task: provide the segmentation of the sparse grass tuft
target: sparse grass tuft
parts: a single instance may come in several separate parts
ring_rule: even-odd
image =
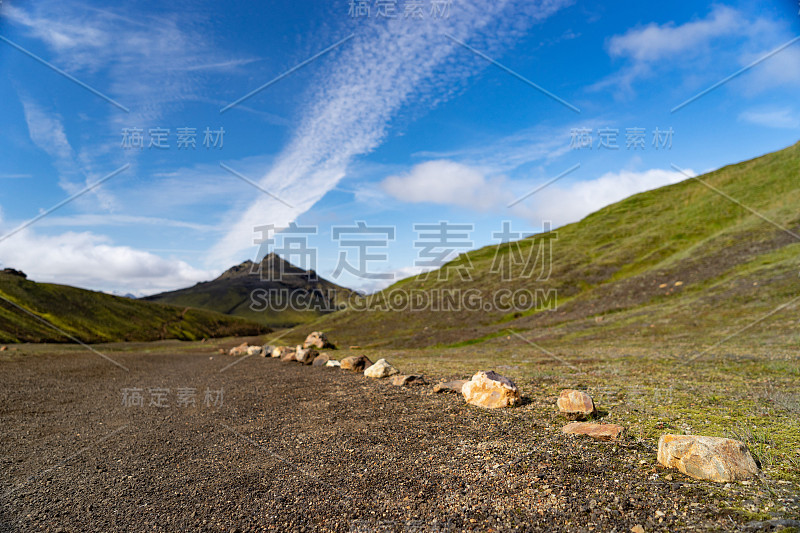
[[[776,464],[775,443],[765,430],[754,427],[738,426],[726,431],[726,437],[741,441],[745,443],[756,461],[761,468],[771,468]]]

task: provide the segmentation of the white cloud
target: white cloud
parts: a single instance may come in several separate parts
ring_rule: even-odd
[[[608,42],[608,51],[612,57],[626,57],[638,62],[647,63],[669,59],[684,59],[686,52],[695,55],[703,52],[703,48],[714,38],[733,34],[739,31],[748,21],[744,20],[742,14],[731,8],[723,5],[716,5],[706,18],[675,26],[674,21],[661,25],[652,23],[641,28],[633,29],[622,35],[613,36]]]
[[[557,226],[577,221],[606,206],[624,199],[631,195],[686,180],[688,176],[676,171],[657,169],[639,172],[631,171],[609,172],[596,179],[576,182],[565,186],[556,184],[544,189],[530,198],[528,210],[535,215],[535,220],[550,220]],[[686,173],[691,176],[695,175],[693,170],[687,169]]]
[[[554,183],[508,209],[509,205],[533,188],[530,182],[512,181],[501,178],[488,179],[479,171],[466,165],[449,161],[433,161],[414,166],[406,175],[388,177],[381,185],[384,191],[395,199],[410,203],[426,202],[435,204],[460,206],[482,211],[490,211],[498,215],[508,213],[539,223],[543,220],[550,220],[558,226],[579,220],[591,213],[634,194],[678,182],[688,178],[682,173],[670,170],[654,169],[640,172],[632,171],[609,172],[595,179],[574,182],[568,185]],[[694,171],[688,170],[689,176],[694,176]]]
[[[586,128],[594,128],[602,125],[598,119],[590,120],[558,127],[539,125],[519,131],[500,138],[487,140],[478,144],[474,144],[462,149],[445,152],[420,152],[413,155],[417,157],[444,159],[453,159],[481,169],[487,174],[497,174],[510,172],[532,163],[546,164],[570,152],[571,129],[579,127]]]
[[[241,251],[251,247],[254,226],[270,223],[283,227],[309,209],[341,180],[354,157],[373,151],[384,139],[392,120],[411,98],[433,105],[451,96],[476,68],[484,68],[487,63],[481,62],[479,67],[465,67],[454,62],[455,55],[471,53],[442,36],[447,33],[494,54],[516,37],[522,28],[546,17],[562,6],[564,2],[552,2],[537,6],[521,1],[506,0],[498,2],[460,2],[450,18],[409,21],[401,18],[368,28],[339,50],[332,66],[320,77],[319,88],[310,98],[308,107],[290,143],[282,152],[273,166],[260,181],[261,185],[292,205],[292,209],[267,197],[258,197],[244,213],[232,213],[234,220],[227,235],[211,251],[217,261],[228,263]],[[475,39],[487,39],[479,44]]]
[[[84,166],[80,165],[73,149],[68,140],[60,115],[53,112],[47,112],[30,98],[21,96],[21,100],[30,138],[37,147],[52,157],[54,166],[59,174],[59,185],[69,194],[75,194],[82,190],[92,182],[103,177],[83,170]],[[112,195],[100,187],[92,190],[91,194],[96,198],[100,206],[106,209],[112,209],[116,203]]]
[[[141,226],[145,225],[158,226],[162,228],[170,227],[188,229],[195,231],[212,232],[218,230],[214,225],[195,223],[158,217],[138,216],[134,215],[94,214],[78,214],[69,216],[49,216],[42,219],[35,224],[39,227],[56,227],[60,228],[86,226],[96,227],[109,226]]]
[[[800,86],[800,44],[795,43],[789,47],[782,50],[762,62],[749,73],[748,82],[745,88],[750,95],[755,94],[772,87],[783,88],[796,87]],[[742,55],[739,62],[742,67],[759,59],[776,48],[779,43],[773,42],[768,46]]]
[[[39,105],[27,98],[22,98],[23,109],[30,137],[36,146],[54,158],[57,166],[64,171],[75,171],[74,159],[75,155],[66,135],[61,119],[57,114],[47,114]]]
[[[26,30],[29,35],[40,40],[54,52],[57,65],[72,73],[89,77],[83,81],[92,82],[94,73],[107,74],[109,83],[96,87],[130,109],[130,115],[109,106],[118,127],[124,120],[124,125],[157,120],[169,106],[179,106],[187,99],[202,97],[202,76],[209,71],[232,71],[255,60],[225,57],[214,45],[211,32],[203,30],[191,12],[149,14],[140,8],[130,16],[124,6],[115,10],[95,9],[78,3],[58,1],[39,2],[25,9],[17,6],[4,6],[4,15],[13,23]]]
[[[128,247],[114,245],[109,238],[88,232],[70,232],[49,236],[37,234],[30,229],[24,229],[0,243],[0,257],[4,266],[24,271],[31,279],[43,282],[51,282],[111,292],[130,293],[139,296],[189,286],[216,276],[219,272],[199,270],[182,261],[163,258],[153,254]]]
[[[673,69],[679,69],[687,73],[684,80],[696,84],[708,83],[707,77],[719,79],[769,52],[791,36],[791,31],[785,21],[775,20],[717,3],[705,17],[677,25],[673,22],[661,24],[652,23],[631,29],[623,34],[612,36],[607,43],[607,50],[611,58],[626,60],[626,65],[617,72],[593,85],[593,90],[615,87],[629,93],[635,80]],[[779,86],[781,81],[800,82],[800,53],[790,48],[769,59],[747,74],[750,85],[761,87],[769,85]]]
[[[800,127],[800,116],[791,108],[786,107],[775,109],[753,109],[742,112],[739,116],[739,120],[765,127],[774,128],[786,128],[791,129]]]
[[[487,211],[494,208],[510,195],[504,190],[505,180],[500,178],[488,179],[478,169],[448,160],[433,160],[414,166],[407,174],[387,177],[381,184],[382,189],[391,196],[401,201],[413,203],[428,203],[454,205],[467,207],[480,211]]]

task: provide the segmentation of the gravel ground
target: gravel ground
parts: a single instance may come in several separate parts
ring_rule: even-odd
[[[52,347],[6,352],[0,362],[0,490],[0,530],[19,531],[328,531],[629,531],[639,523],[645,531],[740,530],[748,518],[727,508],[719,486],[691,480],[656,467],[653,446],[629,437],[617,445],[561,435],[562,418],[540,415],[555,398],[528,398],[520,408],[488,411],[466,405],[458,395],[431,393],[429,387],[400,388],[353,373],[251,356],[221,373],[235,359],[214,353],[205,345],[152,344],[109,347],[102,351],[129,369],[128,373],[91,352]],[[733,487],[742,498],[757,498],[763,489],[759,485]],[[142,389],[143,406],[123,405],[136,395],[122,389]],[[169,389],[158,408],[159,390]]]

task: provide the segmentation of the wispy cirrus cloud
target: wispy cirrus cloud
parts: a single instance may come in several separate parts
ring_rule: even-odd
[[[94,8],[72,2],[45,0],[29,7],[4,6],[6,17],[29,36],[41,40],[49,49],[58,65],[71,73],[89,76],[92,82],[97,75],[99,85],[132,111],[128,114],[113,108],[108,109],[117,121],[156,120],[171,108],[179,107],[187,100],[203,97],[204,72],[231,72],[259,59],[257,58],[229,58],[217,49],[199,20],[187,11],[151,15],[140,9],[121,6],[114,10]]]
[[[366,27],[349,42],[324,60],[330,64],[318,78],[320,87],[308,95],[306,109],[292,139],[260,181],[260,185],[289,202],[294,208],[289,208],[264,195],[259,196],[244,213],[232,213],[230,229],[212,250],[212,256],[223,263],[230,263],[242,251],[252,247],[253,227],[269,223],[283,227],[314,205],[344,177],[353,159],[374,150],[386,137],[392,123],[413,97],[418,109],[436,105],[456,94],[471,75],[487,66],[484,60],[474,57],[465,62],[462,56],[471,54],[443,35],[448,34],[488,54],[498,54],[518,37],[525,28],[548,17],[568,3],[555,0],[535,5],[520,1],[507,0],[496,2],[459,2],[449,18],[420,20],[396,19]]]
[[[793,109],[789,107],[781,107],[779,108],[766,108],[750,109],[739,114],[739,120],[751,123],[756,125],[770,128],[791,129],[800,128],[800,115]]]

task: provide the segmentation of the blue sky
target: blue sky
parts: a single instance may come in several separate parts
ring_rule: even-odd
[[[259,225],[315,227],[308,241],[321,275],[331,278],[341,259],[358,267],[358,250],[332,238],[332,227],[395,227],[394,239],[371,248],[364,276],[345,272],[333,281],[369,291],[421,270],[422,245],[414,224],[470,224],[468,235],[448,247],[455,253],[492,243],[504,220],[525,234],[571,222],[627,195],[686,179],[672,164],[693,175],[789,146],[800,138],[800,41],[762,58],[800,34],[796,2],[668,3],[616,2],[613,6],[572,2],[466,1],[279,2],[244,4],[235,2],[144,2],[128,5],[64,1],[11,2],[0,5],[2,167],[0,175],[0,262],[25,271],[30,278],[119,293],[150,294],[213,278],[228,267],[256,257]],[[673,109],[760,58],[758,64],[681,108]],[[271,81],[275,81],[238,104],[226,107]],[[130,141],[140,129],[143,146]],[[50,208],[80,193],[55,211]],[[309,255],[287,258],[302,263]]]

